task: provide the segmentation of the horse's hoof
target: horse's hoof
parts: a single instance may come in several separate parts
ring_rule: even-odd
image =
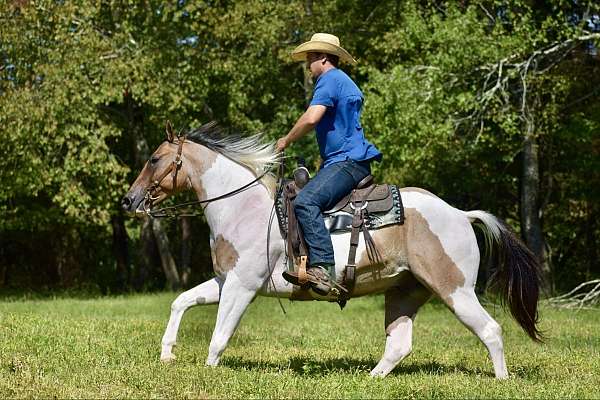
[[[370,376],[373,378],[382,378],[386,376],[390,373],[394,366],[388,365],[388,363],[383,362],[379,361],[381,362],[370,372]]]
[[[218,358],[214,358],[208,357],[205,363],[206,366],[210,367],[214,367],[218,366],[219,362],[219,360]]]
[[[168,363],[172,362],[176,360],[176,356],[175,355],[171,353],[166,353],[168,354],[161,354],[160,361],[164,363]]]
[[[373,378],[384,378],[387,374],[386,375],[383,371],[379,371],[373,370],[370,373],[370,377]]]

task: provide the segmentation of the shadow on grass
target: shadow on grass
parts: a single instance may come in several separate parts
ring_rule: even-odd
[[[344,357],[340,358],[331,358],[324,360],[317,360],[307,357],[293,357],[280,363],[275,363],[267,361],[255,361],[237,357],[228,357],[223,360],[223,365],[234,369],[283,371],[289,370],[296,374],[301,375],[322,376],[337,372],[368,372],[372,368],[373,360],[369,359],[357,359]]]
[[[361,359],[344,357],[338,358],[330,358],[323,360],[317,360],[306,357],[291,357],[287,362],[276,363],[265,361],[256,361],[235,357],[226,357],[221,364],[233,369],[243,369],[253,371],[259,370],[264,372],[269,371],[279,372],[290,371],[298,375],[321,376],[337,373],[367,374],[378,364],[376,360],[365,358]],[[391,376],[424,374],[429,375],[449,375],[455,373],[459,373],[471,376],[495,377],[494,373],[488,370],[484,370],[488,365],[470,368],[460,363],[450,364],[443,364],[435,362],[418,362],[414,363],[406,362],[399,365],[392,371]],[[539,367],[518,366],[516,370],[516,376],[527,379],[540,374]]]
[[[430,362],[409,364],[400,364],[392,371],[391,375],[407,375],[416,374],[439,375],[448,375],[454,373],[460,373],[472,376],[480,376],[495,377],[494,373],[488,371],[484,371],[480,368],[470,368],[458,363],[452,364],[441,364],[435,361]]]

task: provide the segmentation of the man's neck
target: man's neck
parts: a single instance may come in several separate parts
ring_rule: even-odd
[[[322,68],[320,72],[315,78],[318,78],[323,75],[327,72],[333,69],[336,69],[336,67],[328,63],[322,67]]]

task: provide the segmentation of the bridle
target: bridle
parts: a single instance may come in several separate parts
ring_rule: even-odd
[[[144,199],[144,210],[146,214],[151,216],[151,210],[152,202],[158,198],[155,194],[163,180],[170,174],[172,175],[172,188],[175,189],[177,180],[178,173],[181,168],[182,164],[181,153],[182,155],[182,148],[187,136],[183,135],[178,137],[178,148],[177,153],[169,168],[158,178],[146,189],[146,193]]]
[[[255,179],[248,183],[238,188],[224,194],[204,200],[200,200],[188,202],[162,208],[156,210],[152,210],[152,202],[157,199],[156,192],[160,187],[161,182],[171,173],[173,181],[173,191],[176,185],[178,171],[181,169],[182,163],[181,157],[183,144],[186,138],[184,135],[178,137],[179,140],[177,153],[169,169],[168,169],[146,189],[146,193],[144,199],[144,211],[148,216],[158,218],[188,216],[195,216],[200,214],[194,213],[178,213],[177,210],[186,207],[199,204],[207,204],[219,200],[233,196],[246,190],[259,181],[267,174],[269,173],[270,169],[267,169]]]

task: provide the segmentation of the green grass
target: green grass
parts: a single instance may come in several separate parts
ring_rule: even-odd
[[[507,362],[511,379],[504,381],[494,380],[491,362],[484,347],[441,304],[429,304],[420,311],[415,324],[413,353],[386,379],[371,379],[367,374],[380,358],[384,343],[382,297],[353,299],[342,313],[335,303],[283,303],[289,314],[283,315],[275,299],[258,298],[249,308],[222,359],[221,367],[207,368],[204,364],[217,310],[216,306],[194,307],[185,314],[180,330],[175,363],[163,365],[158,359],[161,339],[174,293],[90,299],[66,299],[11,301],[0,302],[0,397],[115,398],[181,397],[206,398],[466,398],[600,398],[600,310],[565,311],[546,308],[541,309],[542,327],[548,338],[545,344],[539,345],[532,342],[500,307],[487,308],[503,327]]]

